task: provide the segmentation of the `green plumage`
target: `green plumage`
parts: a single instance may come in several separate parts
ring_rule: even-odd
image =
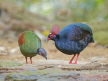
[[[41,41],[39,37],[35,34],[34,33],[29,31],[25,31],[24,33],[23,31],[24,35],[20,40],[24,40],[24,44],[21,44],[20,47],[21,53],[26,57],[31,57],[35,56],[38,48],[41,48]],[[19,40],[19,42],[20,42],[20,41]]]

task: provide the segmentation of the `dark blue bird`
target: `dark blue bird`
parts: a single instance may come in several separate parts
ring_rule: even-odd
[[[92,30],[91,29],[88,25],[80,23],[73,23],[75,24],[71,24],[65,27],[60,31],[59,27],[57,26],[59,25],[54,25],[52,28],[51,32],[48,36],[47,40],[51,40],[55,41],[55,45],[58,50],[66,54],[71,55],[73,54],[74,55],[70,61],[69,64],[77,64],[77,62],[79,55],[82,50],[87,47],[89,43],[94,42]],[[72,62],[75,56],[76,56],[76,59],[74,63]]]

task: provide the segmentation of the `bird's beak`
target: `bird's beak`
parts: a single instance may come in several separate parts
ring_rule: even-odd
[[[47,60],[47,57],[44,58]]]

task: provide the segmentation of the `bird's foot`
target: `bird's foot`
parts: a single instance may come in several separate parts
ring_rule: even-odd
[[[77,64],[77,62],[71,63],[73,62],[69,62],[69,64]]]

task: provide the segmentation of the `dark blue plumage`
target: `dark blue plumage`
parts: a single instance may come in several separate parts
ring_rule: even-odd
[[[82,50],[86,47],[87,47],[88,44],[92,42],[94,42],[93,38],[92,34],[93,36],[91,28],[87,25],[86,24],[78,23],[73,23],[75,24],[71,24],[63,28],[57,35],[53,35],[53,33],[49,34],[48,38],[51,40],[54,40],[55,41],[55,45],[57,49],[66,54],[72,55],[73,53],[74,55],[74,57],[71,59],[70,64],[73,64],[72,61],[75,56],[77,54],[78,54],[77,57],[78,58],[79,55]],[[74,64],[78,63],[77,62],[77,59],[76,61]]]

